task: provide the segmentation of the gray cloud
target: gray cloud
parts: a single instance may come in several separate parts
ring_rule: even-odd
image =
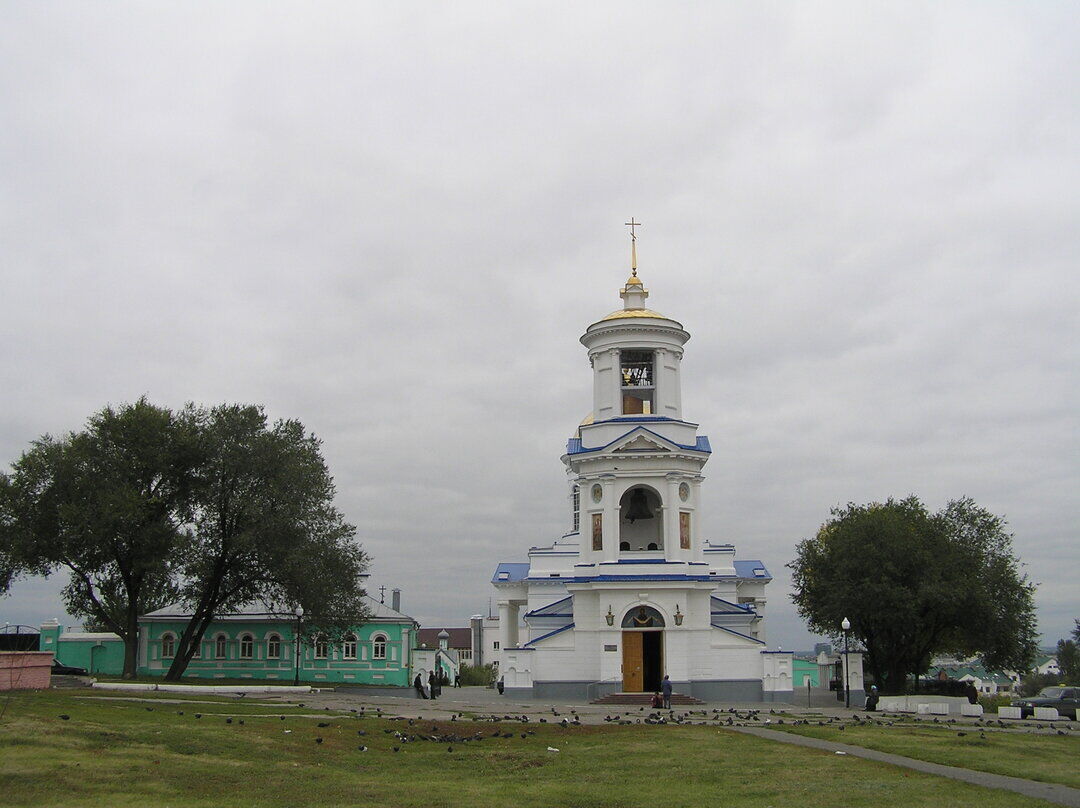
[[[1068,5],[645,5],[233,5],[6,5],[0,30],[0,231],[2,251],[0,458],[14,459],[37,434],[77,428],[92,410],[145,394],[157,403],[260,401],[275,416],[297,417],[324,439],[341,502],[375,560],[372,583],[403,587],[406,609],[425,623],[456,622],[486,608],[492,567],[560,534],[568,521],[561,447],[590,407],[590,370],[577,336],[614,307],[627,268],[626,217],[644,220],[639,256],[653,305],[691,330],[684,372],[685,411],[714,442],[705,490],[707,531],[772,568],[770,641],[800,647],[809,641],[787,598],[786,561],[836,504],[917,493],[933,508],[964,494],[1010,519],[1018,550],[1039,586],[1040,623],[1049,641],[1065,634],[1080,611],[1075,583],[1077,462],[1077,18]],[[4,619],[34,623],[58,611],[54,580],[23,582],[0,606]]]

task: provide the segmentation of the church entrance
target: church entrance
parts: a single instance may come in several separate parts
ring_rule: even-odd
[[[622,635],[623,643],[623,692],[654,692],[660,690],[663,673],[662,654],[663,631],[624,631]]]

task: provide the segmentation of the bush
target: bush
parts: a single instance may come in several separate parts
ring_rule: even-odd
[[[493,668],[490,664],[477,667],[465,665],[460,666],[460,681],[463,686],[487,686],[491,684],[494,678],[494,673]]]
[[[991,713],[996,714],[1000,706],[1009,706],[1014,697],[1009,695],[1000,694],[998,695],[981,695],[979,699],[979,704],[984,708],[984,713],[990,714]]]

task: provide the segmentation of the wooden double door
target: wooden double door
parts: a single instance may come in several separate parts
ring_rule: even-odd
[[[623,662],[622,668],[623,676],[622,692],[654,692],[660,690],[663,673],[663,631],[638,631],[623,631],[622,636]]]

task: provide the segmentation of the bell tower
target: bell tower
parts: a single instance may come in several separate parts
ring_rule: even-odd
[[[681,324],[645,306],[650,293],[638,275],[634,242],[631,274],[619,292],[624,306],[589,326],[580,340],[587,350],[593,373],[593,411],[570,440],[563,459],[578,497],[577,524],[579,528],[581,562],[587,564],[702,562],[702,542],[698,540],[696,510],[702,469],[710,454],[707,437],[697,435],[697,425],[683,420],[680,373],[683,349],[690,337]]]

